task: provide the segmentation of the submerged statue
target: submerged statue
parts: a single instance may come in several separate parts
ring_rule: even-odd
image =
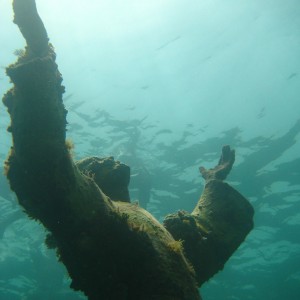
[[[75,290],[82,290],[90,300],[192,300],[201,299],[197,289],[223,267],[225,263],[242,242],[253,227],[253,209],[246,199],[234,189],[223,181],[231,170],[235,157],[234,151],[228,146],[223,147],[220,161],[214,169],[199,168],[206,182],[202,196],[191,214],[183,211],[168,215],[162,225],[149,213],[138,205],[130,203],[128,188],[130,173],[129,167],[109,157],[102,159],[93,156],[74,163],[70,151],[70,146],[66,141],[66,118],[67,112],[62,101],[63,92],[62,77],[55,62],[55,52],[49,41],[45,28],[37,12],[34,0],[13,0],[14,19],[27,43],[25,50],[19,57],[16,63],[9,66],[6,71],[14,86],[4,96],[3,101],[7,108],[11,118],[11,123],[8,129],[12,134],[13,142],[6,164],[6,172],[12,190],[16,193],[19,202],[29,217],[42,223],[49,232],[47,244],[56,249],[59,260],[65,265],[72,280],[71,287]]]

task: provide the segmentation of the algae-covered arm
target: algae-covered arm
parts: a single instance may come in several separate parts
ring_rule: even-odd
[[[13,0],[14,21],[18,26],[27,43],[25,51],[21,51],[17,62],[9,66],[6,71],[14,86],[3,96],[3,101],[7,108],[11,119],[11,123],[8,129],[12,134],[13,142],[6,164],[6,173],[12,190],[16,193],[19,203],[30,217],[41,222],[50,232],[47,239],[49,246],[56,248],[60,260],[67,268],[72,280],[72,287],[77,290],[83,290],[91,299],[95,295],[106,294],[105,285],[109,288],[108,278],[111,276],[109,267],[113,267],[112,259],[107,256],[106,250],[98,250],[106,230],[114,231],[107,223],[114,221],[113,225],[123,223],[113,214],[114,208],[111,201],[99,188],[94,181],[81,173],[72,161],[65,139],[66,133],[66,112],[62,100],[64,89],[62,85],[62,77],[55,62],[55,53],[52,46],[48,41],[47,33],[37,11],[35,0]]]
[[[25,208],[28,214],[35,218],[40,218],[54,209],[54,205],[48,205],[45,200],[43,206],[36,203],[46,195],[53,195],[61,184],[57,181],[70,171],[71,163],[65,142],[66,124],[66,111],[62,102],[62,96],[64,89],[61,75],[55,62],[55,53],[52,46],[48,42],[47,32],[37,12],[34,0],[13,0],[14,21],[20,29],[27,43],[25,50],[20,52],[17,62],[9,66],[6,71],[14,87],[4,95],[3,102],[7,107],[11,117],[11,124],[8,130],[12,133],[13,143],[9,157],[6,163],[6,168],[11,187],[17,194],[20,202]]]
[[[73,242],[81,234],[83,222],[91,222],[96,218],[103,220],[108,211],[114,210],[110,200],[99,188],[94,181],[81,173],[75,165],[69,152],[69,143],[66,143],[66,118],[67,112],[63,104],[62,97],[64,90],[62,83],[62,77],[55,61],[56,55],[53,47],[50,43],[44,25],[38,14],[34,0],[13,0],[14,21],[18,26],[26,41],[25,50],[20,52],[17,62],[7,67],[6,72],[14,86],[3,96],[3,102],[6,106],[10,115],[11,121],[8,131],[12,133],[13,144],[5,166],[11,189],[16,193],[19,202],[29,216],[40,221],[54,236],[56,240],[67,240]]]
[[[200,166],[200,172],[206,182],[204,190],[193,212],[190,214],[184,211],[169,215],[165,218],[164,223],[165,227],[169,230],[175,239],[182,241],[186,256],[193,266],[196,272],[199,287],[206,281],[219,271],[223,269],[225,263],[244,240],[247,235],[253,228],[253,217],[254,211],[250,203],[241,194],[228,184],[224,182],[232,167],[235,160],[235,151],[228,146],[224,146],[217,166],[208,170]]]

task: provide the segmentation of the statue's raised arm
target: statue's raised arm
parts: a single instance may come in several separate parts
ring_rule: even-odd
[[[17,62],[9,66],[6,71],[14,86],[4,95],[3,102],[7,107],[11,117],[11,124],[8,130],[12,133],[13,143],[9,157],[6,163],[6,169],[11,187],[17,194],[21,203],[25,208],[28,214],[34,218],[38,218],[57,208],[53,204],[57,199],[53,198],[50,202],[43,201],[45,206],[38,205],[46,195],[53,195],[62,184],[64,173],[70,172],[71,162],[65,141],[66,131],[66,112],[62,100],[64,89],[62,85],[62,77],[55,62],[55,53],[53,47],[49,44],[46,30],[37,12],[34,0],[14,0],[13,4],[14,12],[14,21],[19,27],[27,43],[25,50],[19,52],[19,56]]]
[[[221,269],[228,258],[244,239],[253,226],[252,222],[253,210],[245,198],[223,181],[231,169],[234,159],[234,153],[230,148],[225,147],[219,163],[214,169],[208,170],[201,168],[201,172],[207,183],[203,194],[192,213],[179,212],[166,218],[163,226],[150,214],[136,204],[130,204],[128,189],[130,174],[130,168],[110,157],[103,159],[93,157],[87,158],[75,163],[72,159],[66,139],[66,111],[62,99],[63,92],[62,77],[55,62],[56,55],[52,46],[49,42],[46,30],[38,14],[34,0],[13,0],[14,21],[19,27],[27,43],[25,51],[21,51],[17,62],[9,66],[6,70],[14,86],[4,96],[3,101],[7,108],[11,118],[11,123],[8,129],[12,134],[13,142],[6,164],[6,172],[12,190],[16,193],[19,203],[30,217],[41,222],[49,232],[47,239],[48,246],[56,249],[60,261],[65,265],[72,280],[71,288],[83,291],[89,300],[200,300],[198,287]]]

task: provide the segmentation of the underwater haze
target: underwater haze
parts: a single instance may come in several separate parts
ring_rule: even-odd
[[[77,160],[87,156],[111,156],[131,166],[132,181],[130,187],[131,199],[140,201],[159,221],[167,214],[180,210],[192,211],[201,193],[204,182],[199,173],[198,166],[213,167],[218,160],[222,146],[228,144],[236,150],[236,161],[228,181],[251,202],[255,210],[255,227],[246,240],[226,264],[224,270],[208,281],[201,289],[203,300],[300,300],[300,0],[65,0],[36,0],[38,10],[57,53],[57,62],[66,87],[64,99],[68,114],[68,137],[75,143],[74,155]],[[22,212],[1,171],[0,181],[0,300],[64,299],[77,300],[87,297],[68,288],[70,281],[63,265],[57,262],[54,251],[48,250],[44,244],[45,232],[42,226],[27,218]],[[13,20],[11,1],[0,0],[0,94],[4,94],[11,86],[5,74],[5,66],[15,61],[25,42]],[[8,114],[1,102],[0,113],[0,158],[3,165],[11,144],[11,136],[5,131],[10,122]]]

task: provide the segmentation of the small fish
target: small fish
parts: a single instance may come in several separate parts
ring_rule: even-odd
[[[291,73],[287,79],[288,80],[289,80],[297,76],[299,74],[297,73]]]
[[[155,50],[157,51],[160,50],[164,48],[170,44],[181,38],[181,36],[178,36],[173,39],[163,44],[159,47]]]
[[[263,107],[257,116],[257,119],[260,119],[264,117],[266,113],[266,109],[267,108]]]
[[[69,94],[63,97],[63,101],[66,101],[70,99],[73,95],[72,93],[70,94]]]

